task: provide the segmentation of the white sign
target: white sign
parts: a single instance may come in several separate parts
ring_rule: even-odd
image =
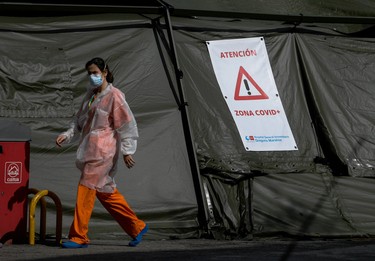
[[[244,146],[247,151],[277,151],[298,150],[280,99],[271,68],[265,44],[263,37],[252,38],[228,40],[206,41],[216,77],[224,98],[235,122]]]

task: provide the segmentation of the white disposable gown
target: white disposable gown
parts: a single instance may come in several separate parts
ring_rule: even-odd
[[[65,142],[69,143],[75,135],[80,134],[80,140],[77,155],[76,164],[81,173],[80,184],[90,188],[103,192],[112,193],[116,186],[114,178],[116,171],[118,156],[120,152],[124,155],[131,155],[135,153],[137,146],[138,131],[135,118],[126,101],[125,96],[121,91],[110,84],[105,90],[97,94],[96,98],[92,101],[95,93],[89,90],[84,98],[80,108],[71,124],[69,129],[63,133],[67,138]]]

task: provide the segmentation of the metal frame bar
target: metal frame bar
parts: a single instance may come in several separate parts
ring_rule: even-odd
[[[208,214],[206,210],[206,201],[203,200],[203,192],[202,183],[200,179],[200,174],[196,156],[196,151],[194,147],[194,143],[189,120],[187,106],[188,105],[184,97],[183,85],[181,80],[183,76],[179,63],[176,50],[175,43],[173,35],[173,31],[170,14],[170,7],[166,4],[161,1],[160,2],[164,7],[164,16],[170,48],[171,55],[171,59],[174,67],[175,74],[180,101],[180,105],[179,109],[181,112],[182,121],[186,145],[187,145],[187,151],[191,169],[194,186],[196,194],[198,209],[198,218],[200,227],[206,232],[208,231],[207,223],[208,221]]]

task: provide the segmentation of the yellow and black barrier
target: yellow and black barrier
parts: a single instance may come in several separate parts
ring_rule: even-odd
[[[40,237],[41,241],[44,241],[46,237],[46,202],[44,198],[46,196],[50,197],[54,201],[56,208],[56,243],[59,244],[62,238],[62,205],[60,200],[56,194],[51,191],[47,190],[42,190],[40,191],[36,189],[29,189],[29,194],[35,194],[31,200],[29,210],[29,245],[35,245],[35,212],[37,204],[40,200],[41,204],[40,221]]]

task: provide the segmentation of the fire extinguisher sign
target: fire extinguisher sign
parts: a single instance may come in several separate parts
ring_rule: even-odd
[[[5,170],[4,183],[9,184],[17,184],[22,182],[22,162],[6,162],[5,165]]]

